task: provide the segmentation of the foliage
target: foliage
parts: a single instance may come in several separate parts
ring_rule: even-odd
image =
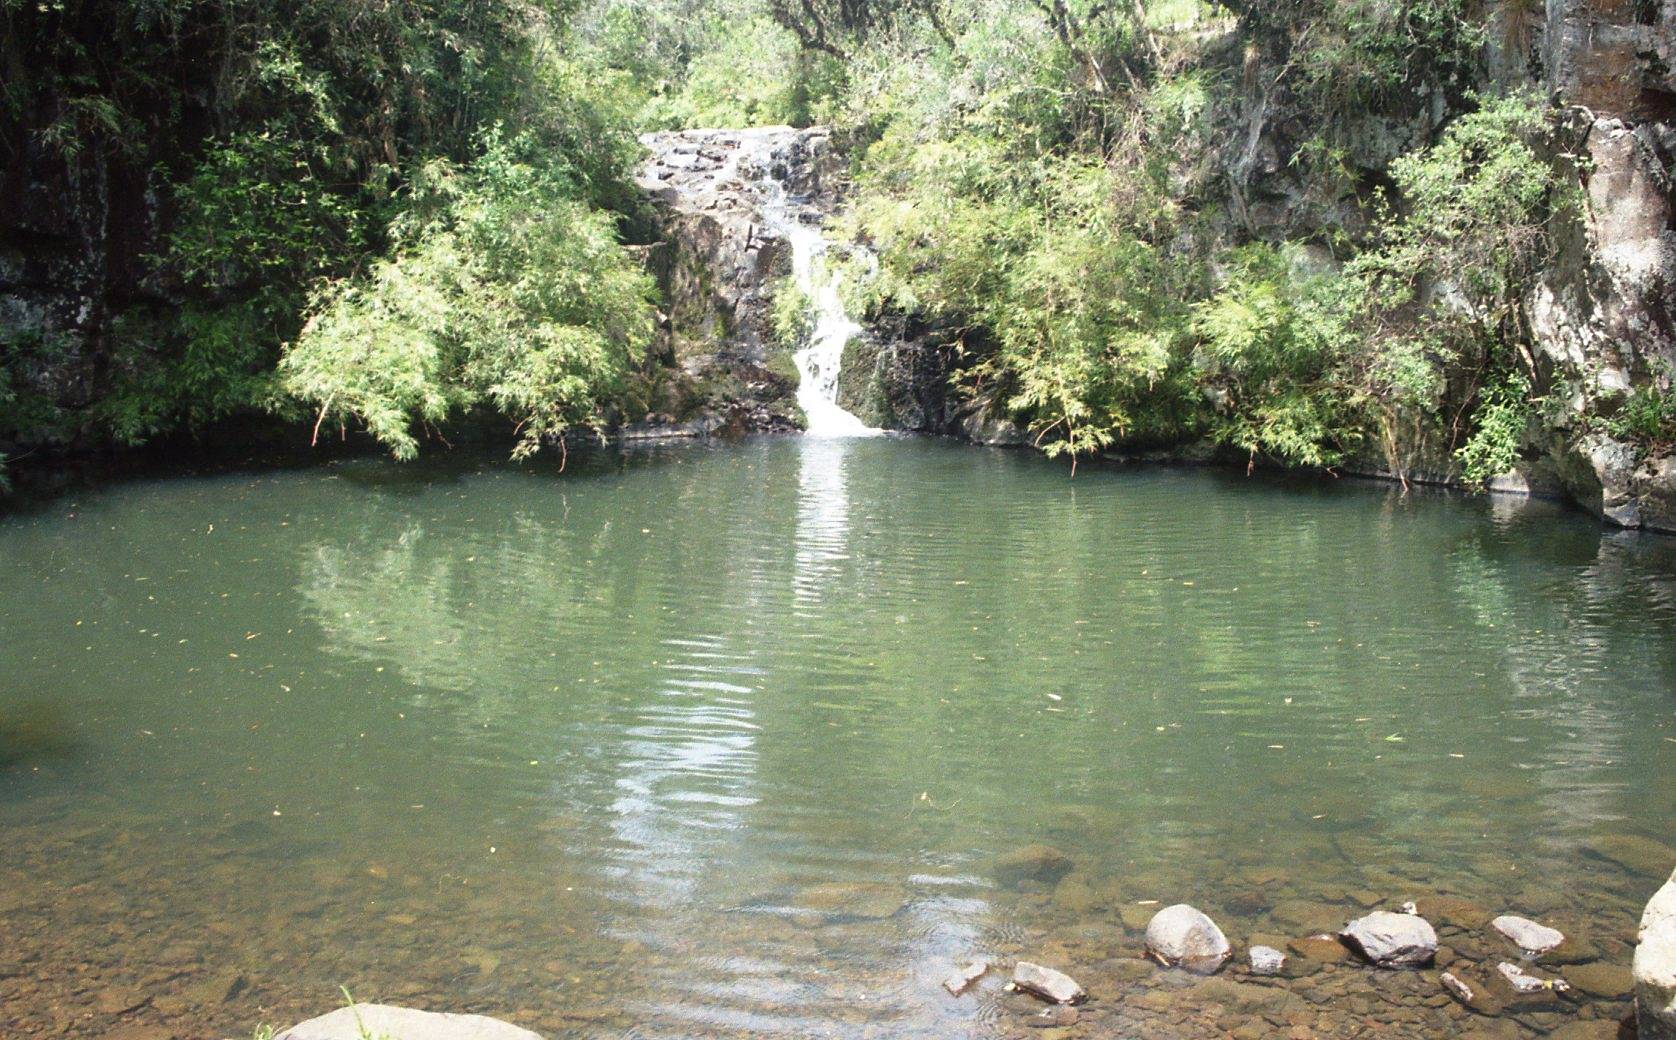
[[[650,280],[617,244],[610,216],[591,210],[574,197],[574,184],[565,171],[536,163],[530,138],[506,140],[491,132],[483,155],[468,169],[438,159],[421,173],[410,212],[395,226],[396,252],[362,277],[330,281],[318,290],[302,333],[279,364],[283,388],[317,409],[319,422],[359,420],[399,458],[416,454],[415,423],[436,425],[465,410],[484,404],[513,420],[520,437],[515,454],[526,455],[573,424],[599,421],[614,389],[651,334]]]
[[[133,443],[177,429],[202,429],[233,413],[273,407],[290,414],[274,377],[282,343],[297,337],[320,282],[342,283],[389,254],[426,169],[471,169],[489,127],[501,123],[542,156],[571,206],[591,211],[572,220],[590,243],[640,206],[627,173],[640,154],[631,117],[639,98],[622,71],[581,65],[570,54],[571,0],[406,0],[370,5],[354,0],[66,0],[46,4],[0,3],[10,74],[0,94],[0,147],[28,163],[27,176],[57,176],[42,147],[66,162],[108,164],[58,188],[104,194],[77,202],[114,213],[113,249],[133,249],[133,212],[156,213],[161,226],[145,257],[111,259],[119,278],[112,314],[95,313],[88,346],[59,352],[54,316],[0,337],[0,366],[19,399],[0,421],[0,443]],[[70,382],[35,378],[79,363],[78,355],[95,359],[72,385],[82,400],[63,395]],[[535,395],[505,372],[507,398]],[[136,259],[149,268],[130,275],[120,264]],[[454,238],[456,248],[480,248],[475,240]],[[417,249],[409,229],[402,248]]]
[[[1346,280],[1333,271],[1312,270],[1299,249],[1252,245],[1236,251],[1227,261],[1228,275],[1220,290],[1194,308],[1193,330],[1198,340],[1194,363],[1200,379],[1220,402],[1210,426],[1213,438],[1255,456],[1264,454],[1294,465],[1329,466],[1341,462],[1360,440],[1357,391],[1342,381],[1344,359],[1353,349]]]
[[[813,319],[810,299],[793,277],[787,276],[777,281],[772,290],[772,303],[771,320],[776,340],[782,348],[794,351],[801,348],[808,340],[813,330]]]
[[[1636,444],[1650,454],[1662,454],[1676,446],[1676,388],[1672,387],[1672,372],[1667,368],[1646,383],[1633,389],[1607,423],[1605,428],[1613,437]]]
[[[1492,478],[1513,468],[1525,439],[1532,412],[1530,399],[1531,384],[1523,375],[1513,374],[1483,392],[1476,414],[1477,427],[1472,436],[1457,449],[1456,457],[1460,464],[1463,478],[1469,485],[1481,487]]]

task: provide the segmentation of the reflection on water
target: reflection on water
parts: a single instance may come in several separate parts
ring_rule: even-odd
[[[563,478],[492,463],[382,475],[383,463],[305,473],[136,484],[82,504],[74,518],[41,515],[0,522],[0,606],[6,633],[0,717],[0,1035],[102,1036],[119,1023],[193,1036],[246,1034],[257,1019],[292,1020],[331,1004],[339,983],[369,997],[515,1016],[551,1036],[1014,1036],[1032,1010],[992,985],[954,1001],[937,984],[956,961],[1025,956],[1069,969],[1094,993],[1083,1035],[1219,1036],[1238,1024],[1134,959],[1150,900],[1193,900],[1239,942],[1330,929],[1370,904],[1451,899],[1541,917],[1588,939],[1596,961],[1626,965],[1635,911],[1653,886],[1676,801],[1676,541],[1609,535],[1556,507],[1167,471],[1065,474],[1038,459],[919,441],[790,439],[589,459]],[[1372,1016],[1385,1036],[1450,1036],[1465,1011],[1431,1001],[1436,982],[1338,971],[1289,980],[1273,1018],[1331,1037]],[[991,861],[1028,843],[1051,843],[1075,864],[1057,885],[998,886]],[[1561,1015],[1519,1017],[1520,1036],[1622,1011],[1623,1001],[1595,993]],[[1495,953],[1471,932],[1445,936],[1462,957]],[[40,703],[58,710],[51,724],[17,723]],[[151,999],[118,1009],[127,988]]]

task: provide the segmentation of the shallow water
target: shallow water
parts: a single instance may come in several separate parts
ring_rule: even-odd
[[[1403,901],[1526,913],[1585,940],[1585,962],[1627,967],[1637,909],[1658,884],[1676,811],[1676,539],[1608,533],[1559,505],[1162,469],[1078,473],[1033,457],[921,440],[782,439],[573,457],[569,472],[460,456],[405,467],[363,460],[305,471],[140,481],[50,502],[0,522],[0,1036],[234,1037],[331,1009],[343,984],[359,998],[496,1014],[558,1036],[1018,1036],[1040,1005],[1000,992],[1000,970],[959,1000],[938,986],[955,962],[1024,957],[1070,971],[1094,996],[1065,1035],[1219,1036],[1255,1020],[1285,1036],[1453,1036],[1487,1024],[1441,996],[1434,972],[1377,973],[1342,963],[1276,982],[1219,989],[1135,962],[1151,902],[1191,901],[1216,917],[1240,951],[1253,936],[1285,941]],[[1559,1005],[1509,1010],[1502,1036],[1539,1035],[1580,1019],[1621,1017],[1628,1004],[1599,984]],[[1074,861],[1069,877],[999,885],[993,860],[1029,843],[1049,843]],[[1506,955],[1478,926],[1444,927],[1454,965]]]

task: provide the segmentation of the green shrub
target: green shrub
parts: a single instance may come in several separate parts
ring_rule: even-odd
[[[530,141],[489,135],[483,156],[469,168],[434,162],[419,179],[411,212],[395,226],[397,244],[392,258],[377,262],[366,276],[328,282],[316,295],[307,323],[279,365],[284,390],[317,410],[317,422],[357,420],[401,459],[417,452],[416,424],[437,424],[467,409],[485,406],[509,418],[519,437],[515,455],[526,455],[575,424],[598,423],[633,361],[639,358],[652,332],[651,280],[616,240],[611,218],[577,200],[570,177],[530,156]]]
[[[1523,376],[1514,373],[1482,391],[1474,416],[1475,429],[1470,438],[1456,450],[1455,457],[1461,466],[1462,478],[1469,486],[1482,487],[1491,479],[1512,469],[1518,460],[1533,413],[1530,381]]]

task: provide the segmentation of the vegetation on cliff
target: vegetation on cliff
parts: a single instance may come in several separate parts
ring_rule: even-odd
[[[651,334],[650,288],[619,241],[635,221],[635,130],[682,125],[833,122],[849,145],[854,182],[846,230],[872,244],[878,272],[856,282],[858,307],[913,317],[945,346],[963,408],[1016,419],[1053,455],[1208,438],[1244,454],[1315,467],[1380,456],[1397,470],[1441,462],[1482,481],[1512,464],[1535,410],[1562,391],[1534,359],[1525,299],[1578,195],[1553,112],[1520,87],[1532,41],[1518,12],[1463,0],[1227,1],[978,0],[410,0],[373,7],[341,0],[70,1],[39,5],[6,0],[6,147],[30,162],[80,170],[89,151],[132,154],[158,201],[160,234],[145,259],[150,294],[114,307],[91,347],[101,358],[73,394],[39,375],[86,346],[5,323],[0,393],[12,393],[0,444],[140,440],[257,408],[327,427],[363,424],[400,455],[412,454],[424,429],[471,410],[503,414],[525,452],[571,425],[607,420]],[[1653,390],[1614,422],[1643,441],[1667,435],[1668,395]],[[1486,57],[1492,50],[1516,57],[1493,78]]]

